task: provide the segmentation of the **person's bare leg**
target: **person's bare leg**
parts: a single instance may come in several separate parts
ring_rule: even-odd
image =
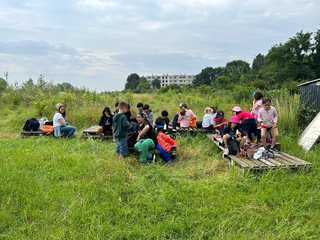
[[[123,159],[123,155],[118,155],[118,161],[121,161]]]
[[[243,137],[241,137],[237,139],[240,143],[239,144],[240,148],[242,148],[246,141],[247,137],[245,136]]]
[[[103,128],[101,127],[99,127],[98,131],[101,141],[105,140],[103,138]]]
[[[265,128],[261,128],[261,140],[264,147],[265,149],[266,147],[266,135],[267,129]]]
[[[276,128],[271,128],[273,134],[273,138],[272,142],[271,147],[275,147],[275,146],[277,142],[277,140],[279,136],[278,129]]]
[[[227,142],[228,138],[226,134],[225,136],[224,134],[223,139],[225,146],[225,148],[228,149]]]

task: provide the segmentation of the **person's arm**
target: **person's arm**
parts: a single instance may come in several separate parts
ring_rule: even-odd
[[[213,125],[215,129],[216,128],[219,127],[219,126],[215,120]]]
[[[276,126],[278,118],[278,115],[276,110],[274,107],[274,128]]]
[[[137,142],[140,140],[141,136],[142,136],[150,129],[149,124],[146,124],[144,128],[142,130],[138,135],[137,140],[136,138]]]
[[[161,118],[162,117],[158,118],[157,118],[155,122],[155,125],[162,125]]]
[[[190,110],[191,112],[191,116],[195,119],[196,119],[196,115],[192,112],[192,110]]]
[[[121,120],[121,125],[122,125],[124,130],[127,131],[130,127],[131,126],[130,123],[127,122],[127,118],[126,117],[122,117]]]
[[[258,113],[258,122],[261,123],[263,122],[262,110],[261,112],[262,108]]]
[[[152,125],[153,123],[153,112],[149,112],[150,116],[149,114],[149,120],[151,121],[149,121]]]
[[[101,116],[99,123],[99,126],[103,126],[104,124],[104,120],[103,122],[104,116]]]
[[[65,123],[63,118],[59,118],[61,119],[58,119],[62,127],[66,127],[67,125]]]
[[[135,119],[136,118],[134,114],[133,114],[131,110],[130,111],[131,115],[131,119]]]
[[[224,128],[221,134],[222,135],[220,136],[229,135],[229,128],[227,127],[225,128]]]

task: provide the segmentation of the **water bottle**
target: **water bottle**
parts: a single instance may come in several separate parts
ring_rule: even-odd
[[[164,125],[164,130],[167,130],[167,124]]]
[[[43,127],[43,120],[41,118],[39,121],[39,129],[41,129],[42,131]]]

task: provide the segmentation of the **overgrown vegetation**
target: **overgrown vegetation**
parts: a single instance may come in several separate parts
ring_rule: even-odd
[[[148,103],[157,117],[163,109],[168,110],[171,119],[178,110],[180,102],[186,102],[201,120],[206,106],[214,106],[225,111],[227,118],[231,117],[231,110],[238,101],[243,109],[249,110],[252,102],[252,89],[235,89],[235,93],[225,90],[216,90],[213,95],[212,90],[205,87],[195,89],[186,87],[179,91],[168,89],[167,93],[147,94],[135,94],[130,91],[98,94],[84,89],[70,88],[68,92],[60,92],[59,87],[45,80],[41,75],[36,83],[30,80],[21,85],[8,86],[6,92],[0,97],[0,150],[0,239],[44,239],[48,238],[69,239],[165,239],[292,239],[305,238],[316,239],[320,236],[319,223],[320,210],[319,179],[319,146],[306,153],[296,144],[300,131],[297,117],[300,111],[299,97],[284,89],[273,93],[264,93],[272,98],[272,104],[278,109],[279,119],[280,142],[283,151],[313,163],[312,171],[307,173],[302,171],[279,170],[256,176],[251,174],[244,176],[235,169],[231,169],[221,158],[221,152],[212,142],[201,135],[178,139],[178,155],[172,165],[167,165],[158,158],[158,163],[141,167],[138,159],[134,157],[126,158],[122,163],[116,160],[115,147],[114,143],[81,139],[82,130],[93,125],[97,125],[104,106],[112,107],[115,102],[122,100],[131,103],[133,112],[137,102]],[[52,119],[57,101],[67,105],[68,122],[77,127],[75,138],[69,141],[47,137],[36,139],[21,139],[19,135],[26,120],[31,117],[39,118],[45,116]]]

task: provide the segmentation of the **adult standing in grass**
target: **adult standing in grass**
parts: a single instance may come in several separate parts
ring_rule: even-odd
[[[120,102],[119,105],[119,113],[115,114],[113,118],[113,123],[114,135],[116,143],[116,152],[119,161],[123,159],[123,156],[127,155],[128,149],[127,136],[127,132],[130,128],[130,124],[127,120],[127,118],[124,114],[128,111],[128,104],[124,102]]]
[[[113,132],[112,123],[112,121],[113,115],[112,115],[109,107],[105,107],[102,113],[102,115],[99,124],[100,126],[98,130],[101,141],[103,141],[104,140],[103,135],[103,133],[112,132]]]
[[[146,163],[147,159],[153,160],[154,161],[156,157],[149,152],[147,151],[150,149],[154,149],[157,144],[157,138],[156,138],[154,130],[151,124],[146,119],[146,117],[144,113],[140,113],[137,115],[138,127],[138,131],[137,142],[134,147],[141,155],[140,159],[141,163]]]
[[[53,122],[54,132],[55,137],[61,137],[61,133],[66,133],[67,135],[67,139],[70,139],[73,135],[76,130],[76,128],[70,125],[67,125],[66,118],[66,107],[63,105],[61,105],[58,109],[53,118]]]

